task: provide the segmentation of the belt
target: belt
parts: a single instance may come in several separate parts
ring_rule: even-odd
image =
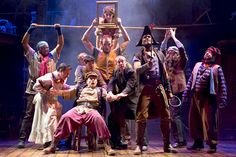
[[[144,85],[159,86],[157,85],[162,84],[161,80],[156,78],[149,78],[151,79],[146,79]]]
[[[79,103],[78,106],[84,107],[92,109],[95,107],[90,103],[86,102],[81,102],[83,103]]]
[[[83,105],[78,105],[76,108],[78,112],[78,113],[82,114],[86,114],[94,109],[89,105],[81,104]],[[88,104],[88,103],[87,102],[87,104]]]

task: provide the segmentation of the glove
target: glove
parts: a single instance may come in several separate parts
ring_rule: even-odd
[[[30,34],[36,29],[36,26],[33,22],[28,29],[27,31],[29,35]]]
[[[62,33],[61,29],[60,24],[55,24],[54,27],[55,25],[55,29],[56,29],[59,36],[63,34]]]

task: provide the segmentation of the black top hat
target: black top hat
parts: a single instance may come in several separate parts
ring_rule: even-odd
[[[151,35],[152,40],[152,42],[153,40],[152,45],[159,45],[159,43],[155,41],[155,40],[152,34],[149,26],[145,26],[144,29],[143,33],[139,41],[136,46],[145,46],[143,45],[142,44],[142,40],[143,36],[148,34]]]

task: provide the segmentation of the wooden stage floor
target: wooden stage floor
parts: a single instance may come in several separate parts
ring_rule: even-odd
[[[57,154],[44,155],[42,151],[41,149],[40,151],[40,145],[36,145],[31,143],[26,143],[26,148],[22,149],[20,149],[16,148],[17,142],[16,140],[12,141],[0,141],[0,157],[38,157],[42,156],[53,157],[75,157],[73,156],[80,157],[102,157],[106,156],[102,148],[93,152],[88,152],[88,151],[84,143],[82,143],[82,148],[80,152],[75,151],[71,150],[60,150],[55,153]],[[163,153],[162,144],[161,142],[156,142],[150,141],[149,144],[149,149],[141,155],[139,156],[146,157],[157,157],[155,156],[162,157],[236,157],[236,142],[234,141],[220,141],[219,145],[218,146],[217,153],[212,154],[208,154],[206,153],[207,147],[203,150],[199,152],[195,152],[189,151],[185,148],[182,148],[178,149],[178,154]],[[126,150],[116,150],[116,156],[119,157],[130,157],[134,156],[133,151],[135,147],[134,143],[132,140],[132,145]],[[189,145],[191,144],[190,142]]]

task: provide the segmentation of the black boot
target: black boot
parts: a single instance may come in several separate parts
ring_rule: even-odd
[[[17,143],[17,148],[21,148],[19,149],[24,148],[25,148],[25,142],[23,140],[19,140],[18,145]]]
[[[191,146],[186,148],[189,150],[198,150],[199,151],[204,148],[203,140],[201,139],[196,139],[195,141],[194,139],[194,144]]]
[[[213,153],[216,153],[217,147],[216,149],[216,145],[212,145],[214,144],[210,145],[208,151],[206,152],[211,154]]]
[[[164,144],[164,148],[163,149],[165,153],[177,153],[177,151],[169,144]]]
[[[172,145],[174,149],[175,148],[181,148],[186,146],[187,144],[187,142],[185,141],[181,142],[177,142]]]
[[[125,138],[126,131],[126,127],[120,127],[120,135],[121,135],[120,139],[118,143],[118,147],[120,147],[122,149],[127,149],[128,145],[128,143]]]
[[[43,145],[43,148],[46,148],[50,146],[51,145],[51,141],[47,142],[46,141]]]

